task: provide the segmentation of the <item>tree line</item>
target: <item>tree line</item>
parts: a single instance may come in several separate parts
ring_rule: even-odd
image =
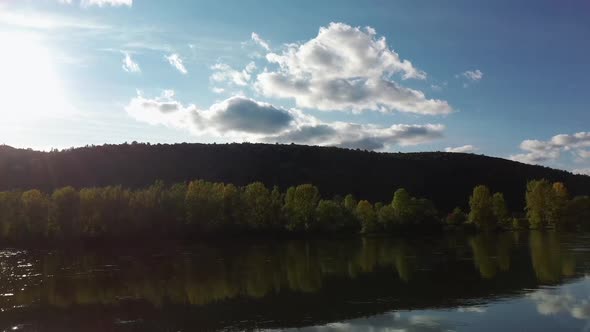
[[[544,178],[552,182],[563,182],[572,195],[590,195],[590,176],[575,175],[565,171],[520,163],[504,159],[474,154],[437,152],[391,153],[344,149],[340,148],[296,145],[236,143],[224,144],[146,144],[134,142],[129,144],[91,146],[45,152],[11,148],[0,144],[0,191],[39,189],[46,192],[68,186],[79,188],[114,186],[137,189],[148,186],[159,180],[169,183],[179,183],[199,179],[212,182],[232,183],[237,186],[245,186],[258,180],[270,188],[277,186],[282,190],[304,183],[312,183],[320,188],[323,197],[344,196],[349,193],[372,202],[386,202],[392,199],[392,189],[404,188],[414,196],[430,198],[442,212],[450,211],[458,205],[465,210],[469,209],[467,198],[476,184],[488,184],[491,190],[503,193],[508,206],[521,212],[524,207],[524,188],[529,180]]]
[[[403,188],[396,190],[390,202],[372,203],[365,199],[357,200],[353,195],[337,196],[330,199],[322,198],[318,187],[308,184],[293,186],[282,192],[278,187],[269,188],[259,181],[240,187],[231,184],[196,180],[190,182],[167,185],[159,181],[145,188],[135,189],[113,186],[76,189],[72,187],[64,187],[48,193],[38,190],[0,192],[0,237],[13,240],[45,238],[49,239],[129,237],[143,235],[154,235],[158,237],[186,236],[222,233],[359,233],[369,234],[414,231],[422,232],[454,228],[473,228],[485,231],[500,229],[544,228],[572,229],[589,226],[590,217],[590,199],[587,195],[570,198],[564,183],[543,180],[529,181],[526,190],[526,205],[524,213],[510,213],[502,193],[493,193],[484,185],[476,185],[469,200],[469,211],[465,212],[458,207],[444,217],[431,200],[413,196]]]

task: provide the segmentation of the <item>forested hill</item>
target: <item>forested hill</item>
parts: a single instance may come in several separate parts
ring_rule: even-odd
[[[544,178],[565,183],[570,192],[575,195],[590,195],[590,177],[544,167],[528,165],[503,159],[471,154],[434,152],[418,153],[381,153],[325,147],[291,145],[245,144],[183,144],[165,145],[129,144],[96,146],[72,149],[63,151],[45,152],[17,149],[0,145],[0,190],[39,188],[47,191],[64,186],[84,187],[114,185],[136,187],[150,184],[159,179],[169,183],[200,179],[244,185],[259,180],[269,186],[277,185],[282,188],[303,183],[311,183],[319,187],[323,197],[353,193],[356,197],[376,201],[390,202],[395,189],[404,187],[413,195],[431,199],[441,211],[447,211],[456,206],[467,206],[467,200],[474,186],[478,184],[485,184],[494,192],[504,192],[510,210],[520,210],[524,204],[524,194],[528,180]]]

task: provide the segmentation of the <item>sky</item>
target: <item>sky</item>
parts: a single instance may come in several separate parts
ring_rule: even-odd
[[[380,151],[432,151],[471,152],[590,174],[590,112],[587,99],[590,83],[590,2],[575,0],[428,1],[424,0],[377,1],[310,1],[216,0],[212,1],[100,0],[0,0],[0,144],[44,150],[135,141],[155,143],[199,142],[257,142],[339,146]]]

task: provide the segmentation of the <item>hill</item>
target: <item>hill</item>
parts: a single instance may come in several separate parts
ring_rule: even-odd
[[[243,185],[259,180],[269,186],[277,185],[282,188],[303,183],[312,183],[318,186],[324,197],[352,193],[359,198],[388,202],[397,188],[404,187],[413,195],[429,198],[444,212],[456,206],[466,206],[468,197],[476,184],[486,184],[494,191],[504,192],[510,210],[521,210],[524,204],[524,193],[527,181],[541,178],[564,182],[573,195],[590,195],[590,177],[544,167],[524,164],[504,159],[472,154],[436,152],[406,153],[383,153],[327,147],[292,145],[250,144],[185,144],[131,144],[92,146],[59,151],[44,152],[0,146],[0,190],[39,188],[48,191],[63,186],[86,187],[112,185],[138,187],[150,184],[159,179],[169,182],[180,182],[195,179],[224,182]]]

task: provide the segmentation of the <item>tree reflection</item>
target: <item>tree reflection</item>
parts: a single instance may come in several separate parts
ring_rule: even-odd
[[[507,271],[510,269],[511,251],[513,240],[512,236],[506,232],[501,234],[479,234],[471,238],[469,242],[473,252],[473,260],[480,273],[483,278],[490,279],[495,277],[498,271]]]
[[[440,238],[358,238],[339,240],[295,240],[231,245],[225,244],[202,244],[188,248],[148,250],[124,250],[76,252],[67,251],[19,253],[2,258],[0,266],[0,294],[14,294],[0,298],[0,321],[16,308],[48,308],[60,310],[68,315],[84,308],[111,308],[115,313],[134,304],[160,311],[172,310],[171,319],[178,310],[198,310],[203,313],[200,317],[212,324],[222,324],[218,315],[226,309],[233,310],[232,324],[237,324],[242,320],[263,315],[271,321],[297,320],[292,311],[296,302],[299,309],[319,316],[319,320],[328,320],[337,313],[339,318],[356,317],[361,313],[367,314],[400,308],[405,309],[428,307],[461,307],[468,299],[482,301],[487,297],[516,293],[523,289],[537,288],[540,283],[555,283],[584,271],[576,271],[574,255],[563,242],[563,237],[554,232],[533,232],[529,234],[498,233]],[[584,259],[583,253],[576,253],[576,259]],[[354,303],[366,303],[361,309]]]
[[[550,283],[559,281],[564,277],[570,277],[574,275],[576,266],[575,259],[571,251],[567,250],[562,244],[560,238],[560,233],[553,231],[544,232],[540,231],[535,231],[530,234],[529,243],[532,263],[535,273],[540,282]]]

